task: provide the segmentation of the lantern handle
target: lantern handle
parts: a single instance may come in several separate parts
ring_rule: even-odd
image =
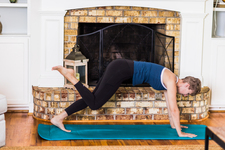
[[[77,44],[75,44],[73,48],[73,52],[74,51],[78,52],[80,48],[81,47]]]

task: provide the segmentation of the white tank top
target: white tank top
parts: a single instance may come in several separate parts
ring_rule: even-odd
[[[160,76],[161,80],[161,83],[164,88],[167,89],[163,82],[163,74],[165,70],[166,69],[168,68],[164,67],[161,73],[161,78]],[[178,81],[178,77],[176,75],[177,81],[176,79],[176,84]]]

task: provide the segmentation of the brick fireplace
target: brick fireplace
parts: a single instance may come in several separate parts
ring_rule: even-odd
[[[62,3],[53,1],[51,5],[50,0],[42,2],[42,31],[47,31],[41,33],[42,37],[41,46],[41,54],[42,58],[41,71],[41,76],[39,80],[39,86],[33,86],[34,112],[34,117],[49,120],[55,115],[59,113],[74,101],[79,99],[80,96],[77,91],[62,88],[64,84],[62,76],[55,72],[50,71],[53,65],[63,64],[63,60],[70,52],[76,41],[76,37],[79,33],[79,23],[128,23],[151,24],[164,24],[166,28],[160,29],[167,35],[175,36],[175,59],[174,72],[181,78],[190,75],[200,78],[202,80],[201,72],[202,62],[203,22],[206,15],[204,12],[204,6],[205,0],[189,1],[185,0],[181,2],[175,1],[161,1],[153,0],[148,2],[135,0],[132,3],[125,0],[119,1],[88,1],[85,3],[78,3],[71,0]],[[131,87],[123,88],[121,87],[111,99],[100,109],[96,111],[92,111],[88,108],[73,115],[66,120],[168,120],[168,116],[164,96],[160,91],[156,91],[148,87]],[[204,87],[200,94],[194,97],[184,97],[177,95],[178,104],[181,114],[181,120],[200,120],[208,117],[208,105],[210,98],[210,88]],[[53,52],[55,57],[49,57]],[[91,91],[95,87],[90,87]]]
[[[76,37],[79,33],[79,23],[107,23],[111,24],[120,23],[132,23],[143,24],[162,25],[157,27],[156,26],[156,31],[171,36],[175,36],[175,57],[174,62],[175,60],[174,71],[177,76],[179,73],[179,62],[180,40],[180,17],[179,12],[153,8],[140,7],[124,6],[109,6],[105,7],[95,7],[79,9],[68,10],[65,16],[65,21],[64,25],[65,29],[64,46],[64,58],[71,52],[73,47],[76,43]]]
[[[173,35],[176,37],[175,72],[181,78],[189,75],[197,77],[202,80],[203,42],[203,34],[204,20],[206,16],[205,9],[206,0],[197,0],[193,1],[185,0],[180,1],[174,0],[156,0],[144,1],[134,0],[130,1],[124,0],[117,1],[111,0],[105,1],[95,0],[97,1],[85,0],[82,2],[71,0],[64,2],[60,0],[48,0],[46,1],[42,1],[40,10],[41,18],[40,17],[41,25],[41,31],[40,35],[41,39],[40,44],[40,77],[37,84],[41,87],[61,87],[64,85],[63,78],[60,74],[51,71],[51,67],[55,65],[63,65],[63,58],[70,53],[69,52],[75,43],[79,21],[80,22],[90,22],[95,23],[99,22],[106,23],[145,23],[143,24],[152,23],[158,23],[167,24],[165,35]]]

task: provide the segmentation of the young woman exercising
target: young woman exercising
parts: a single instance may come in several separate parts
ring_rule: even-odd
[[[179,109],[178,108],[176,98],[176,92],[185,96],[189,95],[195,95],[200,92],[201,86],[201,81],[198,79],[190,76],[183,79],[179,79],[175,74],[168,69],[160,65],[148,62],[142,62],[123,59],[116,59],[109,64],[106,69],[103,76],[99,81],[96,87],[92,93],[84,86],[74,76],[74,72],[72,69],[68,69],[61,66],[56,66],[51,69],[53,70],[57,70],[67,79],[74,85],[82,97],[82,99],[76,101],[67,108],[60,114],[51,119],[52,124],[67,132],[71,132],[70,130],[66,130],[63,124],[64,118],[72,114],[89,106],[93,110],[97,110],[107,102],[117,90],[120,86],[121,83],[125,80],[132,78],[133,85],[145,83],[149,83],[154,89],[159,90],[164,90],[164,92],[168,109],[169,118],[171,127],[176,129],[177,132],[180,137],[196,137],[197,135],[182,132],[180,128],[188,128],[185,126],[181,126],[180,123]]]

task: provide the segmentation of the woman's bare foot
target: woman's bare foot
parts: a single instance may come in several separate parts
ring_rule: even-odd
[[[64,67],[60,66],[56,66],[51,68],[53,69],[51,70],[57,70],[58,71],[68,80],[74,85],[79,81],[74,77],[74,70],[72,69],[68,69]]]
[[[66,113],[67,112],[63,112],[62,114],[55,116],[51,119],[51,123],[56,126],[62,130],[66,132],[71,132],[71,130],[69,130],[65,129],[63,122],[63,119],[66,117],[63,117],[68,115],[64,113]]]

